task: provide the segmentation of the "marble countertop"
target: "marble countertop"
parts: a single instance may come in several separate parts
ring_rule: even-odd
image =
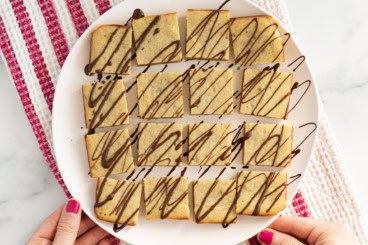
[[[368,111],[365,107],[368,103],[368,20],[365,16],[368,5],[367,0],[356,0],[353,5],[349,0],[336,1],[332,0],[321,1],[317,0],[304,1],[300,0],[285,0],[288,5],[292,23],[301,46],[310,63],[319,87],[320,94],[334,134],[346,163],[347,170],[351,176],[351,180],[367,210],[368,206],[367,178],[368,166],[365,154],[367,150],[368,128],[366,124],[368,120]],[[49,170],[48,166],[39,150],[38,145],[23,110],[13,84],[6,72],[4,65],[0,63],[0,113],[1,117],[0,126],[3,130],[0,139],[0,176],[2,187],[0,198],[0,232],[3,244],[23,244],[41,221],[55,209],[66,201],[66,197]]]

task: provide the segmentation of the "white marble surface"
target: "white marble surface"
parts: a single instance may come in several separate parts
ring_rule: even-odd
[[[368,128],[368,111],[366,107],[368,103],[368,20],[365,16],[368,8],[368,0],[354,0],[353,2],[346,0],[337,1],[333,0],[286,0],[289,7],[292,22],[301,46],[311,65],[318,83],[321,96],[335,136],[344,158],[353,183],[361,197],[362,202],[368,207],[367,177],[368,165],[365,155],[367,150]],[[0,234],[2,238],[1,244],[23,244],[35,228],[50,212],[67,200],[63,192],[54,179],[45,162],[22,108],[14,87],[2,63],[0,69],[0,127],[2,131],[0,139],[0,177],[2,186],[0,196]]]
[[[299,0],[285,0],[288,5],[291,19],[298,40],[310,64],[319,88],[320,95],[334,135],[346,164],[347,170],[350,174],[353,183],[367,209],[368,205],[367,179],[368,166],[366,157],[368,133],[368,112],[367,108],[368,102],[368,19],[364,17],[368,6],[368,0],[356,0],[352,1],[344,0],[337,1],[331,0],[311,0],[307,1]]]
[[[0,190],[0,226],[1,244],[23,244],[33,232],[40,222],[59,206],[66,201],[65,195],[50,171],[38,146],[36,139],[25,115],[15,88],[6,72],[3,63],[0,66],[0,104],[4,106],[0,106],[0,127],[2,130],[0,140],[0,180],[2,187]]]

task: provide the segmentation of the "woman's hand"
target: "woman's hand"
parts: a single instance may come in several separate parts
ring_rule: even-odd
[[[76,245],[91,244],[107,245],[111,243],[107,237],[108,233],[96,225],[90,218],[85,215],[82,215],[79,202],[71,198],[67,203],[58,209],[45,220],[38,228],[27,243],[27,245],[45,245],[43,244],[67,245],[78,244]]]
[[[347,228],[342,225],[329,222],[319,221],[308,218],[296,217],[280,217],[267,229],[259,233],[257,237],[260,242],[265,245],[282,245],[280,244],[297,245],[307,244],[316,245],[343,245],[350,244],[354,245],[359,244],[354,236]]]

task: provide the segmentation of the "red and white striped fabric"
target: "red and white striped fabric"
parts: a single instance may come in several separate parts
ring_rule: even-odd
[[[2,57],[14,82],[25,111],[47,163],[67,196],[70,196],[57,168],[52,147],[51,122],[52,106],[55,87],[60,70],[70,50],[79,37],[93,21],[111,7],[122,1],[120,0],[16,0],[3,1],[0,10],[0,45]],[[289,215],[309,217],[343,223],[350,227],[362,244],[368,244],[367,236],[362,219],[362,210],[351,185],[344,171],[344,167],[328,128],[324,113],[321,117],[319,139],[312,160],[311,166],[304,177],[303,185],[284,214]],[[271,13],[287,26],[290,26],[286,9],[283,0],[251,0]],[[255,239],[250,239],[250,244],[256,244]]]

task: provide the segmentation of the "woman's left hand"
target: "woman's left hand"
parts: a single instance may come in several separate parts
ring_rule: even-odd
[[[79,202],[71,198],[67,203],[58,209],[47,218],[38,228],[26,244],[29,245],[44,245],[48,244],[63,245],[71,245],[75,244],[79,245],[88,244],[106,245],[111,243],[107,237],[108,233],[99,227],[87,216],[81,213]]]

